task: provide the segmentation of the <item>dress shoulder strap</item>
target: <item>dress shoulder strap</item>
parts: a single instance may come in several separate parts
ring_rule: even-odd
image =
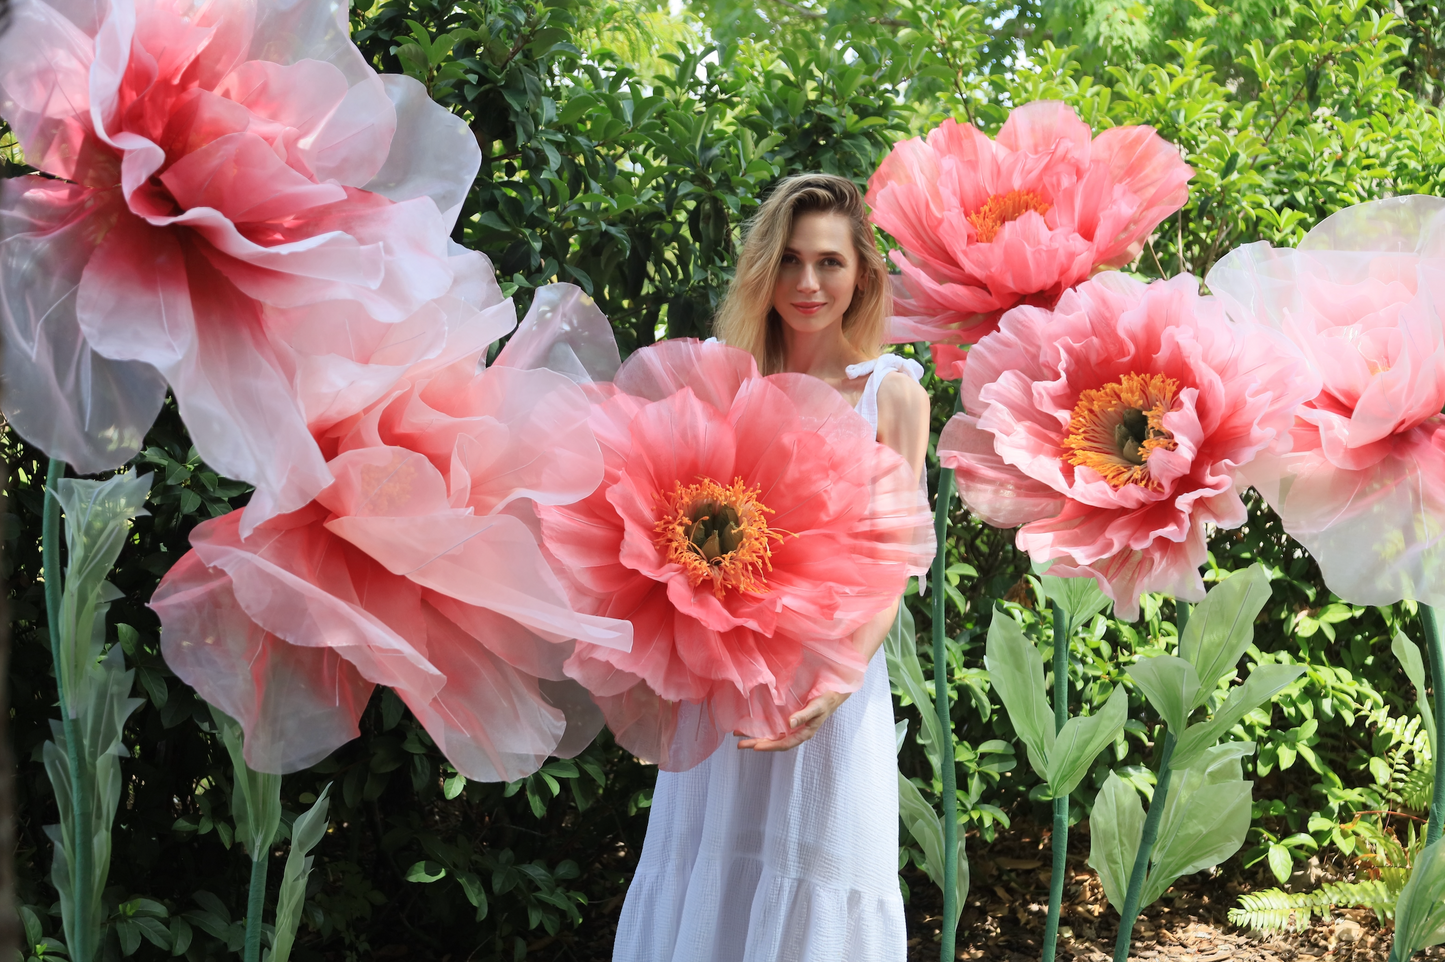
[[[877,358],[851,365],[845,369],[846,376],[851,379],[869,375],[862,394],[855,408],[876,430],[878,423],[877,394],[883,380],[890,372],[901,371],[917,381],[923,376],[924,370],[918,362],[893,353],[885,353]]]

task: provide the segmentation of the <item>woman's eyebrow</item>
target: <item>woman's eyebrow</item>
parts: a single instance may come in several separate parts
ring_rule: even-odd
[[[830,257],[845,258],[847,255],[842,252],[830,250],[816,252],[816,256],[821,257]],[[792,247],[786,247],[784,253],[791,253],[797,255],[803,253]]]

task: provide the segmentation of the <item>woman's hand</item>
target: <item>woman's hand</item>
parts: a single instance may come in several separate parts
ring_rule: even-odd
[[[786,751],[794,748],[813,737],[827,718],[848,698],[848,693],[827,692],[816,697],[789,719],[790,731],[778,738],[744,738],[736,745],[740,749],[752,749],[758,751]],[[743,732],[733,732],[741,737]]]

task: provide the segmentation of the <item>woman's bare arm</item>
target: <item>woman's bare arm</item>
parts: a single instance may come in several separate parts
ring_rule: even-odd
[[[878,440],[903,456],[913,470],[915,479],[921,479],[929,436],[929,399],[922,387],[906,375],[893,371],[880,384],[878,396],[879,417]],[[848,693],[829,692],[816,697],[789,719],[790,731],[777,739],[743,739],[737,744],[740,749],[749,748],[761,751],[786,751],[813,737],[826,719],[847,699]],[[853,637],[865,659],[870,660],[882,644],[896,617],[899,603],[897,601],[860,628]]]

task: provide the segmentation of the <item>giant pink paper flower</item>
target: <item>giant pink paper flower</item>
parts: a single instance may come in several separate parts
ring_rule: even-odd
[[[307,0],[98,0],[93,4],[16,0],[11,26],[0,40],[0,106],[31,164],[48,173],[0,183],[0,330],[4,339],[4,414],[23,436],[85,473],[117,466],[137,450],[170,385],[200,455],[219,471],[257,485],[245,525],[303,506],[332,479],[311,433],[352,414],[381,395],[412,363],[440,351],[449,314],[476,311],[494,288],[485,259],[449,245],[448,235],[479,164],[479,148],[463,122],[432,102],[415,79],[376,75],[347,37],[346,4]]]
[[[1021,525],[1016,543],[1037,562],[1054,562],[1052,574],[1093,576],[1125,619],[1135,619],[1141,592],[1164,591],[1186,600],[1202,599],[1204,589],[1198,569],[1206,556],[1206,524],[1235,528],[1247,519],[1237,480],[1239,468],[1263,451],[1286,448],[1295,408],[1318,392],[1319,383],[1287,340],[1264,328],[1231,325],[1217,300],[1199,295],[1196,279],[1187,275],[1146,285],[1110,271],[1064,294],[1054,311],[1022,306],[1004,315],[999,330],[973,346],[961,386],[966,414],[954,415],[939,438],[940,463],[956,470],[961,497],[971,512],[998,528]]]
[[[822,691],[856,690],[867,664],[849,636],[901,595],[909,575],[925,571],[934,550],[928,509],[907,462],[875,439],[873,428],[824,382],[796,373],[759,377],[751,355],[731,347],[685,340],[660,343],[632,354],[594,408],[592,422],[602,445],[607,474],[597,492],[577,504],[540,506],[544,542],[582,610],[633,622],[634,642],[630,652],[580,641],[566,671],[592,691],[620,745],[668,770],[685,770],[705,759],[735,727],[759,737],[786,732],[789,716]]]
[[[248,763],[259,771],[289,772],[310,766],[357,734],[357,721],[375,684],[392,686],[459,771],[477,780],[513,780],[533,771],[551,754],[575,754],[589,743],[603,721],[583,690],[561,670],[576,637],[601,648],[628,645],[630,625],[574,611],[539,547],[532,503],[570,503],[594,491],[602,476],[602,455],[588,422],[589,404],[581,389],[562,374],[499,363],[477,373],[482,350],[502,330],[474,324],[454,333],[443,356],[416,366],[383,398],[328,430],[321,440],[336,481],[303,509],[264,520],[242,541],[243,510],[200,524],[192,534],[193,549],[168,572],[151,601],[163,624],[162,647],[168,665],[204,698],[243,724]],[[526,327],[549,322],[560,292],[540,291]]]
[[[940,377],[959,378],[963,367],[962,345],[974,343],[995,329],[1003,312],[1021,303],[1051,308],[1063,293],[1103,267],[1121,267],[1135,258],[1152,229],[1186,202],[1191,171],[1174,148],[1147,126],[1112,127],[1095,137],[1069,106],[1058,101],[1037,101],[1014,108],[994,141],[974,127],[947,120],[926,137],[898,142],[870,179],[867,197],[874,223],[893,236],[903,248],[891,255],[902,271],[891,335],[894,341],[932,341]]]
[[[1278,328],[1301,348],[1324,385],[1320,395],[1300,408],[1289,455],[1262,457],[1245,467],[1245,475],[1279,514],[1285,530],[1303,544],[1318,561],[1328,587],[1355,604],[1384,605],[1405,599],[1445,606],[1445,370],[1445,342],[1441,311],[1445,304],[1445,200],[1433,197],[1403,197],[1363,204],[1334,214],[1310,231],[1298,249],[1274,249],[1261,242],[1232,251],[1208,275],[1207,282],[1237,319],[1262,322]]]

